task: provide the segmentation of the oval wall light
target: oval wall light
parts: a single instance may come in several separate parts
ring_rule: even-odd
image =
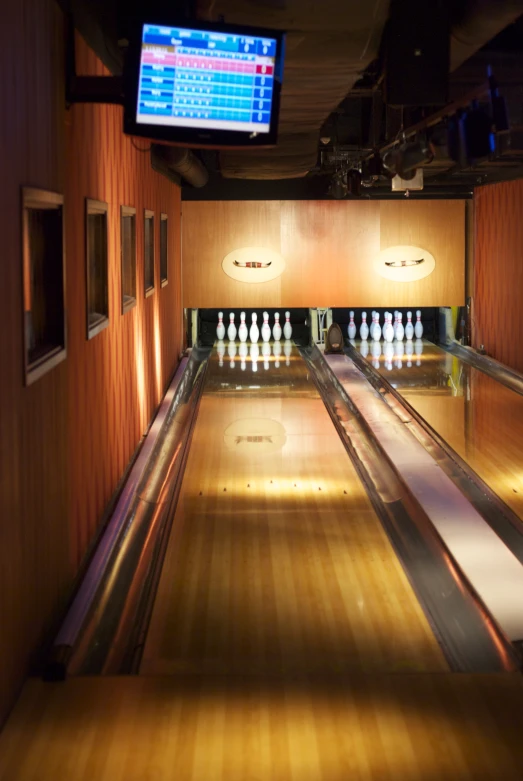
[[[280,276],[285,268],[285,261],[279,253],[271,249],[258,247],[242,247],[226,255],[222,262],[222,269],[228,276],[237,281],[253,284],[268,282]]]
[[[434,256],[425,249],[410,245],[398,245],[382,250],[373,262],[373,270],[382,277],[397,282],[410,282],[420,280],[428,276],[434,271],[436,264]]]

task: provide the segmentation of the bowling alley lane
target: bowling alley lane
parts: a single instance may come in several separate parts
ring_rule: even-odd
[[[204,674],[352,672],[446,671],[449,667],[296,347],[285,358],[271,355],[268,368],[251,358],[224,360],[215,349],[211,357],[142,660],[141,674],[200,673]]]
[[[430,342],[415,340],[411,354],[404,353],[400,356],[374,355],[364,349],[362,354],[420,415],[513,511],[523,520],[523,397],[491,377]],[[356,348],[362,352],[360,343]]]

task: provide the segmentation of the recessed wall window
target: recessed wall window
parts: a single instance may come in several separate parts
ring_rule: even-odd
[[[160,278],[162,287],[168,284],[168,215],[162,213],[160,220]]]
[[[22,188],[23,226],[23,277],[24,321],[24,372],[26,385],[32,383],[66,357],[65,301],[63,219],[63,195],[32,188]]]
[[[86,198],[86,252],[87,278],[86,282],[87,298],[87,339],[92,338],[107,326],[109,322],[108,291],[108,204],[102,202]]]
[[[121,206],[121,269],[122,291],[122,313],[124,313],[136,305],[136,209],[131,207]]]
[[[154,212],[145,209],[144,220],[144,282],[145,296],[153,295],[155,282],[154,275]]]

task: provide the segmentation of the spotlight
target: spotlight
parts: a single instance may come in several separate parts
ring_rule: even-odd
[[[398,151],[397,174],[403,179],[413,178],[418,167],[432,162],[434,156],[426,137],[420,137],[417,141],[405,142],[400,146]]]

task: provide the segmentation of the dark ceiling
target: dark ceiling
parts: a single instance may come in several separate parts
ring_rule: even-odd
[[[218,20],[287,30],[287,46],[278,143],[275,149],[264,150],[195,152],[209,171],[209,181],[201,188],[183,185],[183,199],[333,198],[333,178],[360,167],[372,153],[402,138],[401,134],[486,83],[489,65],[508,110],[510,130],[497,133],[494,151],[480,159],[455,162],[444,143],[448,116],[423,133],[440,141],[434,159],[423,167],[424,187],[421,192],[411,192],[410,197],[468,197],[476,185],[523,176],[523,0],[431,0],[431,4],[404,0],[199,0],[177,4],[177,17]],[[393,23],[399,8],[402,14],[409,5],[415,18],[419,5],[425,7],[425,14],[417,18],[413,29],[431,43],[435,56],[446,47],[449,66],[447,101],[424,105],[391,105],[387,95],[389,75],[404,58],[404,42]],[[70,0],[76,25],[114,74],[121,68],[125,22],[130,12],[140,6],[142,0]],[[368,198],[405,197],[405,193],[392,193],[390,177],[380,175],[364,178],[360,197]],[[151,14],[173,12],[174,2],[151,0],[146,4]],[[429,61],[423,72],[429,95],[433,80]],[[440,17],[447,12],[446,38],[441,38]],[[490,91],[480,95],[479,104],[489,108]],[[410,70],[403,81],[416,80],[417,71]],[[469,110],[466,101],[459,110]]]

